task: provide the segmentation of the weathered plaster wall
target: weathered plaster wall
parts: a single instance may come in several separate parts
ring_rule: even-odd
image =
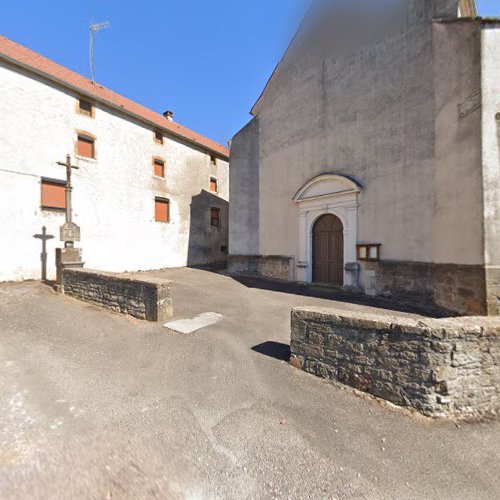
[[[292,310],[291,329],[291,364],[319,376],[335,380],[385,399],[399,405],[412,407],[427,415],[435,417],[457,417],[473,419],[489,416],[500,417],[500,320],[491,318],[459,318],[439,320],[392,317],[309,307]]]
[[[257,255],[259,251],[259,208],[260,204],[259,191],[259,162],[260,158],[259,131],[259,119],[254,119],[241,131],[233,138],[231,146],[230,165],[230,192],[235,193],[235,203],[230,206],[229,211],[231,220],[229,231],[230,246],[229,250],[232,255]]]
[[[381,243],[381,263],[361,262],[358,283],[366,293],[436,304],[459,314],[487,314],[486,285],[489,289],[490,312],[498,306],[498,268],[491,264],[485,272],[485,239],[492,241],[490,253],[499,248],[496,228],[498,221],[498,125],[493,118],[498,98],[494,82],[498,82],[498,43],[491,29],[485,30],[483,20],[457,20],[458,1],[408,0],[394,3],[370,15],[355,16],[356,10],[335,11],[334,18],[307,19],[253,110],[260,127],[258,145],[253,148],[244,129],[233,144],[232,157],[237,159],[236,166],[245,165],[251,155],[259,154],[259,200],[258,249],[249,250],[248,236],[240,226],[234,238],[241,247],[231,255],[289,256],[298,268],[294,275],[311,277],[311,253],[299,259],[302,229],[297,206],[291,200],[296,191],[307,181],[326,173],[336,173],[358,180],[362,187],[358,196],[357,227],[344,221],[344,239],[355,231],[354,243],[346,249],[355,252],[355,243]],[[490,101],[489,142],[482,145],[481,89],[489,84],[485,99]],[[314,199],[314,214],[328,211],[343,219],[334,199]],[[238,214],[248,203],[238,178],[231,186]],[[489,150],[488,179],[483,178],[482,148]],[[256,226],[243,225],[252,234]],[[481,78],[482,66],[490,72]],[[492,227],[485,238],[484,225]],[[483,187],[488,185],[483,205]]]
[[[488,305],[491,313],[500,314],[500,22],[496,24],[484,24],[481,31],[482,43],[482,116],[483,164],[484,210],[485,252]]]
[[[260,255],[298,255],[298,208],[290,201],[296,191],[308,180],[325,172],[337,172],[359,179],[364,186],[359,199],[358,241],[382,243],[382,259],[432,263],[433,257],[434,179],[434,83],[432,18],[438,15],[457,16],[457,2],[437,2],[409,1],[407,16],[395,17],[393,25],[384,27],[384,33],[374,33],[371,42],[351,50],[344,44],[339,50],[328,37],[321,44],[322,51],[292,48],[277,70],[273,80],[255,108],[260,124]],[[333,19],[328,27],[332,33],[341,29],[342,19]]]
[[[434,263],[478,265],[484,264],[483,210],[481,150],[481,25],[474,22],[433,23],[435,55],[434,62],[435,106],[436,110],[435,127],[435,170],[433,174],[435,194],[433,227],[430,233],[433,243],[433,259]]]
[[[229,193],[228,163],[219,159],[217,166],[211,166],[209,153],[172,137],[167,137],[163,146],[154,143],[152,129],[98,105],[93,119],[76,113],[76,96],[1,62],[0,75],[3,97],[0,101],[0,174],[0,223],[2,230],[0,241],[0,280],[40,279],[41,241],[33,238],[46,225],[48,233],[55,236],[48,244],[48,278],[55,277],[54,248],[59,245],[58,228],[64,221],[64,214],[44,211],[40,207],[40,178],[45,177],[64,180],[66,171],[55,162],[64,160],[67,153],[71,153],[73,160],[81,169],[74,172],[74,221],[81,226],[83,257],[88,267],[112,271],[128,271],[180,266],[225,260],[225,252],[220,248],[227,245],[227,204]],[[76,130],[84,130],[96,136],[97,160],[75,159]],[[199,229],[209,221],[210,206],[221,207],[223,226],[219,231],[205,230],[211,234],[209,238],[198,238]],[[171,222],[165,225],[154,220],[154,196],[170,198]],[[166,161],[166,180],[153,177],[152,156],[162,156]],[[219,193],[217,197],[208,193],[211,174],[218,178]],[[207,206],[201,206],[199,200],[207,202]]]

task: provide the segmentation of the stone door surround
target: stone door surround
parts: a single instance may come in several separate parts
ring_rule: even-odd
[[[313,279],[313,246],[312,241],[314,224],[322,215],[333,214],[341,220],[344,230],[344,286],[348,288],[356,288],[358,284],[358,271],[356,251],[357,237],[358,195],[361,191],[361,184],[355,180],[345,175],[328,173],[315,177],[302,186],[292,199],[299,207],[299,256],[297,264],[297,282],[312,283]]]

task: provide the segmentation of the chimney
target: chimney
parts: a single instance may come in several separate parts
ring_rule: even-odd
[[[164,112],[163,115],[168,121],[173,122],[174,120],[174,113],[172,111],[168,110]]]

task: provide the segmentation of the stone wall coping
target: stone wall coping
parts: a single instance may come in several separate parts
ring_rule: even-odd
[[[115,279],[120,281],[138,283],[146,285],[159,285],[170,286],[173,282],[167,279],[148,276],[144,276],[140,273],[118,273],[82,268],[80,269],[65,269],[63,273],[84,274],[91,275],[99,277]]]
[[[415,318],[404,316],[378,314],[344,310],[333,308],[309,307],[297,307],[292,309],[292,319],[299,320],[342,325],[344,327],[375,331],[419,335],[425,337],[444,339],[448,338],[459,337],[467,333],[482,336],[500,336],[500,317],[457,317],[440,319],[428,318]]]

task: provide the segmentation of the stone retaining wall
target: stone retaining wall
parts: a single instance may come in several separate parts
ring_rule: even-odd
[[[166,280],[138,278],[133,275],[126,275],[83,269],[64,269],[62,275],[62,290],[65,294],[96,305],[145,320],[156,322],[164,322],[173,316],[173,306],[171,296],[171,282]]]
[[[429,417],[459,417],[469,419],[500,415],[500,318],[453,318],[438,320],[430,319],[420,320],[407,317],[390,317],[364,314],[331,309],[297,308],[292,311],[291,362],[294,366],[321,377],[335,380],[390,401],[398,405],[413,407]]]
[[[463,315],[481,315],[496,314],[493,307],[488,308],[484,266],[424,263],[397,261],[381,261],[377,262],[361,262],[360,264],[364,275],[370,274],[370,288],[365,290],[370,295],[382,296],[404,302],[410,301],[430,305],[434,304],[451,312]]]
[[[260,277],[290,281],[293,280],[293,270],[292,266],[293,258],[286,256],[248,256],[230,255],[228,261],[228,272],[233,275],[238,276]]]

